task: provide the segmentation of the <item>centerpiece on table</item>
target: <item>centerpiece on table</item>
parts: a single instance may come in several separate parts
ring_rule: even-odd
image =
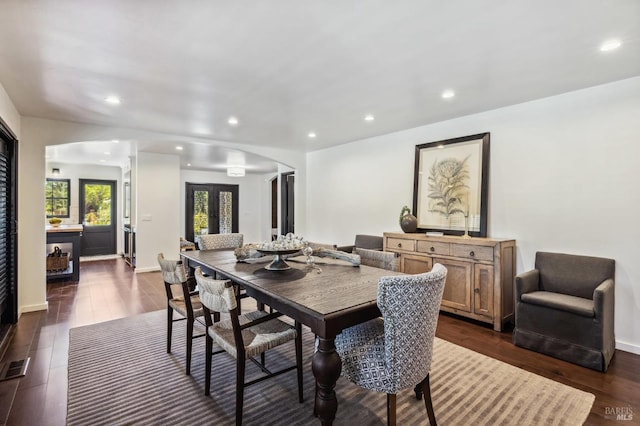
[[[295,254],[308,246],[308,243],[303,240],[303,238],[289,233],[290,234],[278,236],[276,240],[268,242],[261,243],[257,249],[258,252],[265,254],[274,256],[273,261],[268,265],[264,269],[276,271],[287,270],[291,268],[284,259],[283,256]]]

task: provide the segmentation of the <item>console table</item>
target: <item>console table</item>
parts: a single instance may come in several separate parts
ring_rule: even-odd
[[[57,227],[50,226],[46,226],[46,232],[47,254],[52,252],[54,246],[59,246],[63,253],[69,253],[70,260],[68,268],[63,271],[48,271],[46,276],[48,281],[53,280],[70,278],[73,282],[78,282],[80,273],[80,264],[79,260],[80,252],[80,241],[83,229],[83,225],[79,224],[77,225],[61,225]]]
[[[398,252],[401,272],[415,274],[430,271],[434,263],[442,263],[448,270],[441,310],[476,320],[492,324],[495,331],[502,331],[504,323],[513,319],[514,308],[513,289],[516,267],[516,249],[515,240],[507,239],[477,238],[466,238],[455,236],[444,236],[434,237],[419,233],[384,233],[384,251]]]

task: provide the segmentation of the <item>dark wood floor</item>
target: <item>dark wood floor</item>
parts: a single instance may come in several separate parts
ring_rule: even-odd
[[[15,425],[64,425],[66,417],[68,334],[70,328],[148,312],[164,308],[166,304],[160,273],[134,274],[122,259],[81,263],[81,283],[47,283],[48,311],[23,314],[18,324],[16,333],[2,361],[21,359],[27,356],[31,357],[31,365],[28,375],[23,378],[0,382],[0,424]],[[444,339],[532,372],[594,394],[596,399],[586,424],[593,425],[619,423],[608,414],[617,409],[631,409],[633,419],[618,424],[640,424],[640,356],[617,351],[607,373],[603,374],[516,347],[511,342],[511,332],[496,333],[488,326],[442,314],[439,321],[437,335]]]

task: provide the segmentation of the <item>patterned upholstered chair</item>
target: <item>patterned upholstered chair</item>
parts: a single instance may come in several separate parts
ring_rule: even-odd
[[[364,265],[394,271],[398,271],[398,254],[393,252],[388,252],[373,250],[359,248],[355,247],[353,251],[354,254],[358,254],[361,259],[361,264]]]
[[[167,298],[167,353],[171,353],[172,328],[173,322],[177,321],[186,320],[186,374],[189,375],[190,371],[192,351],[192,339],[204,336],[204,334],[194,335],[194,323],[196,318],[205,315],[197,292],[190,290],[187,274],[184,266],[181,260],[166,260],[161,252],[157,257],[162,272]],[[174,312],[180,315],[179,319],[174,318]],[[178,287],[177,291],[174,293],[174,287]]]
[[[212,234],[200,235],[199,240],[199,247],[201,250],[224,249],[237,248],[243,246],[243,234],[237,233],[229,233],[227,234]]]
[[[431,272],[415,275],[405,275],[380,278],[378,286],[378,307],[384,316],[347,329],[338,335],[335,342],[336,348],[342,360],[342,375],[361,387],[374,391],[387,393],[387,423],[394,426],[396,415],[396,395],[399,390],[413,387],[418,397],[424,394],[426,408],[431,426],[436,424],[435,416],[431,400],[429,380],[433,346],[438,317],[447,271],[441,264],[435,264]]]
[[[296,322],[294,327],[278,319],[282,314],[278,313],[267,314],[263,311],[254,311],[240,316],[231,282],[204,276],[200,268],[196,268],[195,274],[204,310],[207,329],[206,346],[205,389],[205,396],[210,394],[212,355],[225,351],[236,359],[236,425],[242,424],[244,388],[257,383],[268,377],[272,377],[296,368],[297,374],[299,402],[303,402],[302,367],[302,332],[300,323]],[[257,361],[254,357],[278,346],[291,341],[295,342],[296,365],[273,372],[269,371],[264,364]],[[251,360],[259,366],[267,375],[248,382],[245,381],[245,366],[247,360]],[[218,322],[213,322],[209,311],[228,312],[230,319]],[[213,352],[213,342],[222,347],[223,351]]]

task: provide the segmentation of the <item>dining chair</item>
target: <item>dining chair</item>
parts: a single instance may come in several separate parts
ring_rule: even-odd
[[[336,337],[335,343],[336,349],[342,360],[342,375],[362,388],[387,394],[387,425],[396,425],[396,394],[401,390],[414,387],[417,399],[423,396],[430,425],[435,426],[436,422],[430,391],[429,378],[436,327],[447,271],[443,265],[436,263],[431,271],[424,274],[383,277],[379,279],[377,302],[383,318],[378,318],[346,329]]]
[[[232,283],[224,280],[218,280],[204,275],[199,267],[194,272],[200,293],[207,330],[206,337],[205,396],[210,394],[212,355],[225,351],[236,359],[236,425],[242,425],[244,389],[265,379],[296,369],[297,373],[299,403],[303,403],[302,364],[302,335],[301,324],[296,321],[294,327],[278,319],[279,313],[267,313],[260,310],[240,315]],[[290,341],[294,341],[296,364],[273,372],[253,357]],[[252,360],[266,375],[247,382],[245,378],[246,360]],[[229,313],[229,319],[216,322],[211,321],[210,311]],[[213,342],[222,347],[221,351],[213,352]]]
[[[186,320],[186,374],[189,375],[190,371],[192,351],[192,339],[204,336],[204,334],[194,335],[194,323],[197,317],[201,317],[205,314],[197,292],[190,289],[189,280],[187,276],[186,270],[181,260],[171,260],[165,259],[163,253],[159,253],[157,257],[162,273],[167,297],[167,353],[171,353],[172,330],[173,322]],[[174,311],[181,316],[178,318],[174,318]],[[173,287],[179,287],[174,296]],[[216,320],[220,317],[216,314]]]
[[[388,252],[366,249],[355,247],[353,250],[353,254],[358,254],[361,259],[361,264],[364,265],[394,271],[398,271],[398,266],[399,254],[394,252]]]
[[[394,252],[387,252],[365,249],[354,247],[352,253],[360,255],[360,264],[388,270],[393,271],[398,271],[398,261],[399,255]],[[319,342],[316,335],[314,346],[315,344],[316,351],[318,346]],[[318,391],[317,386],[315,391],[317,396]]]
[[[201,250],[226,249],[235,249],[243,246],[244,238],[242,233],[228,233],[226,234],[209,234],[201,235],[199,241],[198,245]],[[235,286],[237,303],[240,304],[242,298],[248,297],[241,286]],[[241,312],[241,307],[238,308]]]
[[[200,235],[198,245],[201,250],[224,249],[228,249],[241,247],[243,244],[243,234],[239,233],[227,233],[225,234],[210,234]]]

